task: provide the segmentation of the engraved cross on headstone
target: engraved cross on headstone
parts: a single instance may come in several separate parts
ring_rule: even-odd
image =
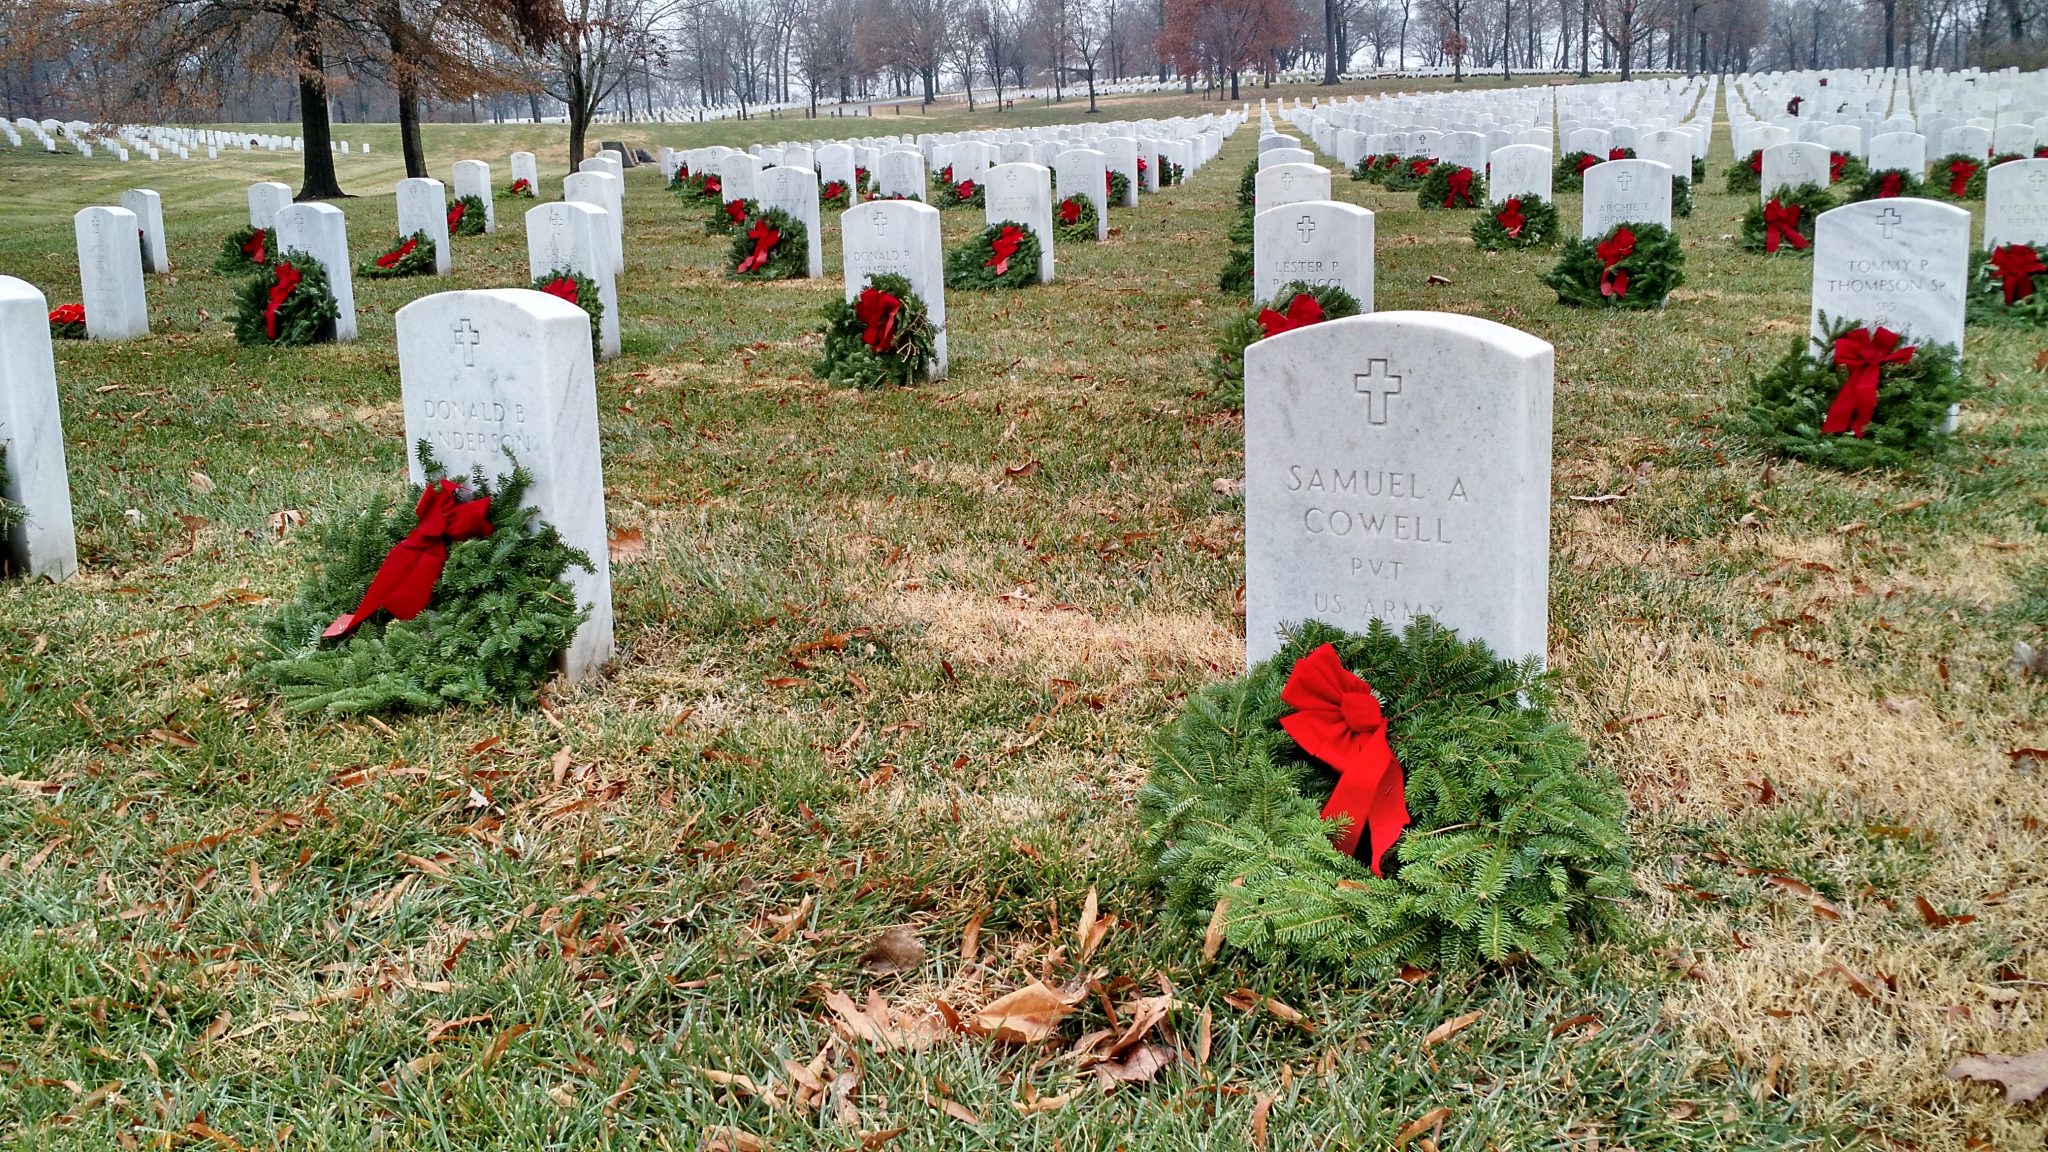
[[[1312,216],[1304,215],[1297,221],[1297,230],[1304,244],[1311,243],[1313,233],[1317,227]]]
[[[1391,373],[1388,360],[1384,358],[1373,358],[1368,360],[1366,372],[1354,374],[1354,390],[1367,398],[1369,423],[1382,425],[1388,422],[1391,398],[1401,392],[1402,376]]]
[[[1892,239],[1894,230],[1903,223],[1903,219],[1894,207],[1886,207],[1875,220],[1881,230],[1882,238],[1887,240]]]
[[[874,211],[869,214],[874,234],[879,238],[885,235],[887,227],[887,217],[884,211]]]
[[[1615,181],[1616,185],[1621,191],[1626,192],[1633,181],[1634,177],[1632,172],[1626,171],[1617,174]]]
[[[453,328],[455,347],[462,352],[465,367],[474,367],[474,352],[481,339],[481,333],[468,318],[462,318]]]
[[[1282,173],[1280,182],[1284,191],[1291,191],[1291,187],[1294,180],[1294,175],[1292,172]]]
[[[2048,183],[2048,172],[2036,167],[2027,177],[2038,193],[2042,188],[2044,183]]]

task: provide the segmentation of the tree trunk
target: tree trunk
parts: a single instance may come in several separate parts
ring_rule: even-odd
[[[1511,67],[1512,35],[1512,0],[1504,0],[1503,7],[1502,51],[1502,76],[1504,81],[1511,81],[1512,77]]]
[[[1323,0],[1325,52],[1325,65],[1322,85],[1335,85],[1339,83],[1339,72],[1337,56],[1338,28],[1338,0]]]
[[[303,184],[295,199],[301,201],[342,198],[346,195],[339,187],[334,162],[323,56],[316,13],[308,2],[296,5],[288,18],[298,66],[298,85],[303,141]]]
[[[1239,87],[1239,70],[1233,69],[1229,73],[1230,85],[1230,100],[1234,102],[1240,100]]]
[[[1590,35],[1590,10],[1591,0],[1581,0],[1579,47],[1579,62],[1578,75],[1583,78],[1590,76],[1589,61]]]

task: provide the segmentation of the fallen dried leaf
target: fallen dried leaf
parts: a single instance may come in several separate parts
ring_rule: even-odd
[[[1251,1120],[1251,1142],[1255,1148],[1262,1149],[1266,1147],[1268,1135],[1268,1120],[1271,1108],[1275,1098],[1271,1093],[1260,1093],[1256,1098]]]
[[[906,926],[895,926],[886,931],[863,953],[858,962],[861,969],[871,975],[892,975],[918,970],[927,951],[913,928]]]
[[[705,1130],[703,1152],[766,1152],[769,1146],[765,1138],[743,1129],[727,1126],[711,1126]]]
[[[1932,929],[1940,929],[1960,924],[1966,924],[1974,921],[1977,917],[1968,914],[1950,915],[1939,912],[1924,895],[1915,895],[1915,904],[1926,926]]]
[[[1425,1035],[1422,1044],[1427,1049],[1454,1036],[1481,1018],[1483,1014],[1480,1010],[1475,1010],[1441,1023]]]
[[[941,1110],[950,1117],[969,1126],[979,1126],[981,1122],[980,1118],[972,1111],[955,1101],[946,1100],[941,1103]]]
[[[642,529],[622,529],[610,537],[608,544],[608,551],[611,564],[628,564],[635,563],[645,558],[647,551],[647,546]]]
[[[1440,1106],[1425,1113],[1404,1127],[1397,1135],[1394,1142],[1394,1148],[1403,1147],[1425,1132],[1439,1128],[1451,1114],[1451,1109]]]
[[[2048,1049],[2042,1049],[2020,1056],[1994,1054],[1971,1056],[1958,1060],[1946,1073],[1952,1079],[1968,1079],[2003,1084],[2006,1103],[2021,1104],[2040,1099],[2048,1089]]]
[[[1085,994],[1085,988],[1065,993],[1041,981],[1016,990],[997,999],[973,1015],[967,1024],[970,1031],[1012,1043],[1037,1043],[1049,1038],[1056,1030],[1059,1020],[1071,1012]]]

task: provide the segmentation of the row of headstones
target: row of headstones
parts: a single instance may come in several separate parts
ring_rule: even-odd
[[[81,156],[90,159],[98,148],[117,161],[129,162],[131,149],[153,161],[161,160],[166,152],[182,160],[190,160],[195,149],[204,148],[207,159],[217,159],[222,148],[239,147],[244,153],[260,149],[270,152],[303,150],[303,140],[299,137],[268,135],[247,136],[210,130],[122,127],[110,135],[100,133],[91,125],[80,122],[63,123],[20,117],[11,122],[0,120],[0,139],[16,149],[25,146],[18,128],[27,131],[47,153],[60,152],[60,141],[68,141]],[[330,141],[330,150],[345,156],[351,153],[350,141]],[[370,154],[371,146],[366,142],[359,145],[362,155]]]

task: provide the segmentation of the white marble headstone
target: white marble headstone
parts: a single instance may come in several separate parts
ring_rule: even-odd
[[[616,284],[609,253],[611,229],[606,210],[587,202],[565,201],[537,205],[525,214],[530,277],[535,278],[557,271],[575,272],[595,282],[603,308],[600,327],[599,355],[607,360],[620,355],[620,321]]]
[[[147,336],[149,323],[136,216],[124,208],[90,207],[75,213],[74,225],[88,337],[94,340],[124,340]]]
[[[47,303],[40,291],[24,280],[0,274],[0,448],[0,496],[25,508],[28,520],[0,540],[0,567],[5,573],[62,582],[77,571],[76,544]]]
[[[1253,300],[1262,304],[1273,301],[1287,284],[1300,281],[1314,286],[1340,286],[1359,302],[1362,313],[1374,311],[1374,214],[1359,206],[1325,199],[1287,204],[1260,211],[1254,219]]]
[[[756,198],[763,209],[779,209],[802,223],[806,233],[806,277],[818,278],[823,275],[823,242],[819,203],[819,186],[816,172],[812,168],[779,165],[765,169],[756,178]]]
[[[1903,333],[1916,340],[1948,344],[1962,350],[1970,257],[1970,212],[1960,207],[1917,198],[1893,198],[1851,203],[1820,214],[1814,230],[1811,331],[1820,336],[1822,312],[1833,322],[1853,320]]]
[[[1136,205],[1140,187],[1140,178],[1137,168],[1137,143],[1134,137],[1102,137],[1096,143],[1096,150],[1103,152],[1108,170],[1124,173],[1130,183],[1121,208]]]
[[[307,203],[287,206],[276,215],[276,227],[280,259],[300,252],[321,264],[338,307],[334,336],[338,342],[353,342],[357,335],[357,321],[352,289],[352,271],[345,216],[341,209],[325,203]]]
[[[1312,164],[1288,164],[1260,171],[1255,175],[1255,205],[1261,211],[1282,205],[1309,200],[1331,200],[1331,174],[1329,170]]]
[[[164,228],[161,198],[157,192],[147,189],[129,189],[122,193],[122,207],[136,215],[141,231],[145,273],[160,274],[169,271],[168,253]]]
[[[1825,189],[1831,184],[1831,156],[1828,148],[1815,142],[1789,142],[1770,146],[1763,150],[1760,194],[1760,200],[1766,202],[1780,191],[1811,183]]]
[[[395,189],[396,210],[399,235],[403,237],[422,231],[435,245],[435,274],[444,275],[452,271],[452,246],[447,224],[447,204],[444,185],[440,181],[429,178],[408,178],[398,182]]]
[[[1051,170],[1034,163],[1014,162],[988,169],[985,173],[984,217],[988,226],[1010,221],[1025,226],[1039,241],[1038,279],[1041,284],[1052,283],[1055,272],[1055,260],[1052,206]]]
[[[1547,202],[1552,199],[1553,160],[1551,151],[1546,147],[1524,144],[1515,144],[1492,152],[1488,182],[1488,196],[1492,203],[1499,204],[1512,197],[1538,199]]]
[[[733,200],[756,199],[756,179],[761,167],[758,157],[744,152],[729,152],[720,158],[717,171],[721,184],[723,201],[730,204]]]
[[[1873,137],[1869,146],[1868,167],[1875,172],[1894,170],[1904,171],[1917,179],[1924,178],[1926,166],[1926,139],[1915,132],[1881,133]]]
[[[1624,223],[1660,225],[1668,229],[1671,225],[1671,174],[1668,166],[1649,160],[1630,159],[1601,162],[1585,171],[1581,234],[1586,239],[1599,239],[1616,225]]]
[[[1257,166],[1260,171],[1283,164],[1316,164],[1316,156],[1312,151],[1296,148],[1277,148],[1265,150],[1257,155]]]
[[[905,149],[892,149],[883,152],[877,159],[873,174],[878,198],[906,196],[921,202],[927,199],[927,167],[923,153]]]
[[[250,225],[255,228],[267,230],[273,228],[276,212],[293,201],[290,187],[280,182],[259,182],[249,186],[247,193]]]
[[[526,179],[536,198],[541,195],[540,182],[535,155],[531,152],[521,151],[510,154],[510,168],[512,180],[516,183],[519,179]]]
[[[622,212],[622,178],[600,169],[572,173],[563,180],[564,200],[591,204],[604,210],[610,233],[608,240],[609,254],[615,276],[624,272]]]
[[[485,233],[495,233],[494,192],[491,182],[491,173],[488,163],[478,160],[464,160],[455,162],[453,169],[453,188],[455,197],[474,196],[481,200],[484,209]]]
[[[1079,195],[1093,202],[1097,215],[1097,240],[1106,239],[1109,215],[1106,175],[1106,159],[1102,153],[1089,149],[1069,149],[1059,153],[1054,162],[1056,195],[1061,202],[1073,195]]]
[[[929,377],[934,381],[946,379],[948,364],[941,212],[919,202],[906,200],[876,200],[850,209],[841,214],[842,262],[846,298],[850,300],[877,275],[902,275],[925,304],[935,332],[935,354]]]

